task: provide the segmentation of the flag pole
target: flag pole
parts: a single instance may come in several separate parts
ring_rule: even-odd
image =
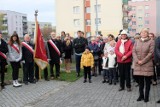
[[[33,33],[36,33],[34,36],[38,35],[37,34],[37,18],[38,14],[38,10],[35,10],[35,15],[34,13],[35,17],[35,22],[36,22],[35,26],[35,30],[36,32]],[[39,76],[39,79],[41,79],[41,71],[38,66],[38,70],[39,74],[38,72]],[[35,41],[36,39],[33,41],[36,43]],[[36,37],[36,38],[37,38],[38,37]]]

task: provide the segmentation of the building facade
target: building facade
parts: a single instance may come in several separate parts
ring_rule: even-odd
[[[35,22],[29,21],[28,22],[28,33],[33,36],[34,34],[35,26]],[[39,22],[39,25],[41,29],[45,27],[52,28],[52,23],[50,22]]]
[[[7,29],[2,31],[2,33],[5,33],[9,35],[10,36],[12,35],[15,30],[19,36],[19,37],[23,37],[28,31],[27,30],[27,15],[22,13],[14,12],[16,11],[4,10],[0,10],[0,14],[1,12],[4,16],[3,20],[5,21],[3,21],[4,25],[8,28]]]
[[[56,0],[56,28],[57,34],[60,34],[61,31],[64,31],[70,33],[71,36],[76,37],[76,32],[79,30],[84,31],[86,35],[86,37],[93,36],[97,34],[97,32],[100,34],[106,35],[110,33],[114,34],[116,37],[118,34],[119,30],[123,28],[122,17],[123,19],[122,6],[122,0]]]
[[[160,17],[160,13],[159,15],[158,10],[160,10],[160,1],[158,0],[131,0],[128,5],[132,7],[132,9],[129,13],[130,17],[131,15],[131,20],[129,24],[129,31],[132,36],[133,36],[137,33],[140,33],[141,29],[144,28],[148,28],[150,32],[155,33],[155,34],[160,33],[158,29],[160,28],[160,25],[157,24],[160,23],[159,19]]]

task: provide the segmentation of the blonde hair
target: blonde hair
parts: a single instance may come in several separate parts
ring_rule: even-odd
[[[71,42],[69,37],[65,37],[64,41],[65,39],[66,42],[67,47],[68,46],[72,43]]]
[[[143,28],[140,33],[140,35],[143,31],[147,33],[149,37],[149,32],[148,28]]]

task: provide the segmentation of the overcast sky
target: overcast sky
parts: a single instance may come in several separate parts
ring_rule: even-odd
[[[38,9],[39,13],[38,11],[38,21],[45,22],[51,22],[53,26],[54,25],[56,24],[55,21],[55,0],[0,0],[0,10],[9,10],[18,12],[27,14],[28,20],[29,21],[34,21],[34,14],[36,9]]]

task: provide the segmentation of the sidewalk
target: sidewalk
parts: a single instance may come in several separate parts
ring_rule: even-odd
[[[136,88],[134,83],[132,83],[132,92],[127,92],[126,90],[121,92],[118,91],[119,87],[119,84],[115,85],[102,84],[101,81],[102,81],[102,77],[100,76],[97,77],[93,77],[93,83],[83,83],[83,78],[75,82],[70,84],[70,85],[50,96],[38,102],[34,102],[30,104],[28,104],[24,107],[160,107],[160,104],[156,104],[156,102],[160,97],[160,96],[157,95],[160,95],[160,85],[156,86],[152,86],[150,96],[150,101],[147,103],[142,102],[144,101],[138,102],[136,100],[138,97],[138,88],[137,86]]]
[[[23,85],[22,87],[16,88],[11,85],[7,85],[5,90],[0,91],[0,107],[22,107],[29,103],[33,102],[37,102],[41,100],[42,99],[44,99],[47,95],[47,97],[51,94],[55,93],[60,90],[64,88],[65,86],[69,85],[69,81],[67,84],[67,82],[55,81],[56,80],[47,81],[41,80],[41,81],[36,83],[36,84]]]

